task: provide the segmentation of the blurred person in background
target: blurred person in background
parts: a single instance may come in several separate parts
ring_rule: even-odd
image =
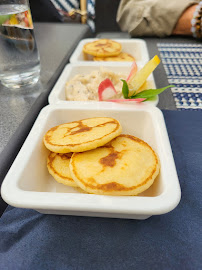
[[[202,1],[197,0],[193,1],[187,0],[170,0],[166,1],[162,0],[121,0],[119,6],[117,13],[117,21],[122,31],[128,32],[132,37],[147,36],[154,36],[163,37],[173,35],[183,35],[192,36],[196,38],[202,38]]]

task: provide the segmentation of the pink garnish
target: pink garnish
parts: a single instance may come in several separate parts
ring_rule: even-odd
[[[131,67],[131,69],[129,74],[126,80],[128,82],[130,78],[136,74],[137,70],[137,65],[135,61],[134,61]]]
[[[111,80],[107,78],[108,79],[103,80],[100,84],[98,88],[98,93],[99,101],[107,100],[116,95],[117,93]]]
[[[113,102],[121,103],[128,102],[128,101],[131,102],[139,103],[147,99],[145,98],[139,98],[135,99],[109,99],[104,101]]]

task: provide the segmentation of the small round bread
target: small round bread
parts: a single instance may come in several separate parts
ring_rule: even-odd
[[[110,57],[94,57],[93,60],[96,61],[108,61],[123,62],[132,62],[136,59],[134,57],[129,54],[123,52],[122,51],[119,55]]]
[[[122,49],[122,45],[119,43],[115,41],[107,39],[100,39],[95,41],[87,43],[83,46],[83,51],[84,53],[99,57],[103,57],[114,56],[119,55]]]
[[[71,176],[69,166],[70,160],[72,153],[63,154],[55,153],[51,152],[48,157],[47,160],[47,167],[49,172],[57,182],[61,183],[68,186],[77,187],[77,185]]]
[[[108,117],[97,117],[93,118],[89,118],[60,125],[52,128],[45,134],[44,139],[44,144],[50,151],[58,153],[81,152],[89,150],[94,149],[107,143],[120,134],[122,130],[120,123],[116,120],[112,118]]]
[[[145,142],[131,135],[120,135],[106,145],[93,150],[81,153],[74,153],[71,158],[70,163],[70,171],[73,179],[82,189],[89,193],[104,195],[136,195],[144,191],[150,187],[159,173],[160,167],[159,161],[157,156],[153,149]]]

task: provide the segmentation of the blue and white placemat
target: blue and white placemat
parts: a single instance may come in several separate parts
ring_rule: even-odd
[[[191,110],[202,110],[202,44],[195,44],[173,43],[158,43],[157,45],[160,52],[161,57],[167,76],[169,84],[175,85],[175,87],[171,88],[176,105],[177,109],[180,110],[188,109]]]

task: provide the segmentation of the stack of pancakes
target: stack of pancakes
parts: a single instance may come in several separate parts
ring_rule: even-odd
[[[96,61],[115,61],[124,62],[122,61],[128,62],[132,62],[135,60],[134,57],[127,53],[123,52],[122,51],[122,45],[119,43],[115,41],[107,39],[100,39],[95,41],[87,43],[83,46],[83,51],[86,55],[85,54],[85,58],[89,58],[86,56],[90,55],[93,56],[93,60]]]
[[[79,187],[86,192],[91,193],[105,195],[137,195],[150,187],[159,173],[160,167],[159,161],[157,156],[153,149],[145,142],[131,135],[121,134],[122,128],[118,121],[109,117],[98,117],[85,119],[64,124],[52,128],[44,135],[44,145],[51,151],[47,160],[47,165],[49,172],[57,182],[74,187]]]

